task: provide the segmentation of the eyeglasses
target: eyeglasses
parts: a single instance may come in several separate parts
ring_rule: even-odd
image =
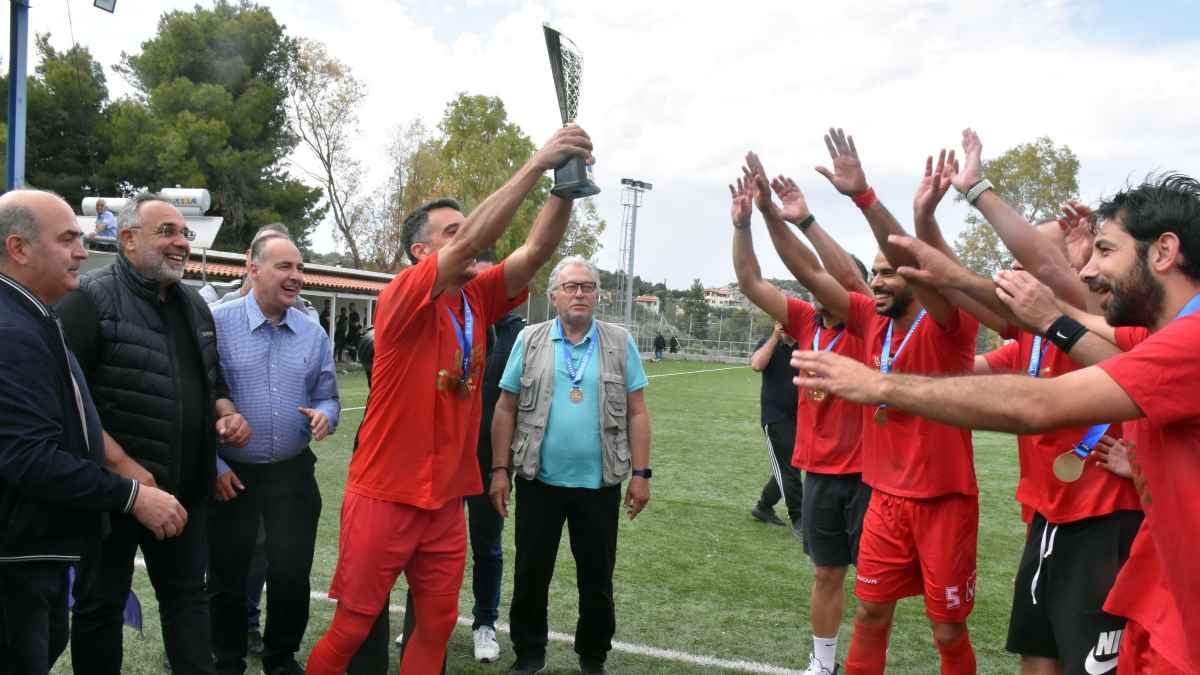
[[[174,224],[165,223],[152,230],[152,233],[158,237],[168,239],[172,239],[177,236],[181,236],[186,240],[190,242],[196,238],[197,233],[185,226],[178,228]],[[142,226],[134,226],[127,229],[142,229]]]
[[[573,295],[581,291],[586,294],[594,293],[598,289],[598,284],[594,282],[566,282],[559,285],[560,290],[570,295]]]

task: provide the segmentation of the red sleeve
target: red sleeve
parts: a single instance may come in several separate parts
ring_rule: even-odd
[[[1126,352],[1131,350],[1149,337],[1150,333],[1149,329],[1142,327],[1117,327],[1115,330],[1116,344],[1121,351]]]
[[[848,313],[846,321],[846,329],[850,334],[862,339],[866,339],[866,333],[877,315],[875,309],[875,303],[873,299],[860,293],[850,292]]]
[[[1018,365],[1020,351],[1020,343],[1016,341],[1011,341],[1004,345],[983,355],[991,370],[996,373],[1013,373],[1021,371]]]
[[[1200,397],[1196,396],[1196,383],[1200,381],[1200,359],[1195,358],[1194,349],[1200,338],[1200,314],[1174,321],[1129,351],[1098,364],[1129,396],[1152,423],[1158,426],[1165,426],[1182,420],[1200,417]]]
[[[437,253],[435,252],[416,264],[407,268],[396,275],[380,293],[375,321],[376,339],[382,341],[397,335],[402,331],[404,326],[420,309],[434,302],[432,291],[436,283],[437,275]]]
[[[464,287],[473,308],[481,317],[484,326],[489,326],[510,311],[523,304],[528,297],[528,289],[524,288],[513,298],[508,298],[504,274],[506,260],[475,277]]]
[[[1010,323],[1005,325],[1005,330],[999,334],[1004,340],[1017,340],[1021,334],[1021,329]]]
[[[808,349],[811,345],[811,340],[815,325],[815,319],[817,315],[813,306],[809,303],[789,296],[787,300],[788,310],[788,323],[786,327],[787,332],[796,340],[802,349]]]
[[[934,322],[948,337],[965,342],[968,338],[973,343],[976,339],[978,335],[980,322],[974,316],[962,309],[956,307],[952,325],[946,326],[942,326]]]

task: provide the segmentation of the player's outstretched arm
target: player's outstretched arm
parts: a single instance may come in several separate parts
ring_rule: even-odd
[[[733,242],[732,249],[733,265],[740,290],[748,299],[778,322],[786,325],[788,321],[788,310],[786,298],[782,292],[763,279],[760,266],[755,252],[750,228],[753,205],[753,197],[752,186],[748,178],[738,178],[735,184],[729,186],[731,197],[731,217],[733,228]]]
[[[767,177],[761,163],[754,153],[748,153],[743,181],[750,183],[755,203],[764,217],[773,244],[779,256],[791,273],[838,322],[844,322],[848,317],[850,304],[848,291],[824,269],[814,253],[789,229],[778,206],[773,202]]]
[[[1086,307],[1087,287],[1070,266],[1069,261],[1058,247],[1047,245],[1043,236],[992,188],[980,194],[973,205],[985,218],[1021,266],[1052,289],[1057,296],[1076,307]],[[981,159],[982,145],[977,133],[969,128],[962,131],[962,144],[964,152],[963,168],[951,177],[954,187],[964,195],[984,179]]]
[[[460,277],[479,255],[494,244],[504,232],[522,202],[545,172],[560,166],[573,157],[591,158],[592,143],[586,132],[580,127],[572,125],[558,130],[503,186],[489,196],[471,212],[452,239],[438,254],[438,275],[434,293],[437,294]],[[528,264],[517,260],[517,276],[527,272]],[[555,216],[563,206],[556,206],[551,200],[547,206]],[[542,229],[546,237],[553,236],[552,228],[548,225]],[[507,284],[510,296],[516,295],[511,284]],[[516,286],[518,293],[524,284]],[[569,214],[569,202],[565,207]]]
[[[1115,329],[1102,317],[1088,313],[1056,297],[1051,290],[1025,271],[1006,271],[998,274],[996,280],[996,293],[998,298],[1007,305],[1018,318],[1018,323],[1031,332],[1049,337],[1054,322],[1064,315],[1082,324],[1088,331],[1075,341],[1068,352],[1072,360],[1083,366],[1092,365],[1119,354],[1121,350],[1117,347]]]
[[[848,252],[836,242],[812,216],[803,194],[796,183],[791,178],[780,175],[771,181],[771,187],[782,203],[781,214],[785,221],[798,227],[812,245],[826,271],[832,276],[849,292],[855,292],[870,296],[872,291]]]
[[[917,261],[917,266],[903,266],[896,271],[919,288],[924,286],[938,289],[941,296],[950,299],[990,328],[1000,333],[1006,332],[1010,323],[1024,327],[1004,304],[996,296],[994,283],[965,268],[926,242],[906,236],[893,235],[890,239],[893,245],[908,251]]]
[[[852,198],[862,211],[885,257],[894,268],[917,266],[917,262],[908,251],[894,245],[887,239],[892,235],[907,235],[904,229],[868,186],[853,138],[840,129],[831,128],[824,138],[833,163],[833,170],[823,166],[815,168],[841,193]],[[957,309],[932,287],[918,284],[914,288],[914,292],[933,320],[941,326],[951,326],[957,319]]]
[[[505,260],[505,283],[508,297],[515,297],[525,288],[540,268],[548,262],[558,247],[564,235],[570,219],[573,202],[551,194],[536,218],[524,244],[511,253]]]

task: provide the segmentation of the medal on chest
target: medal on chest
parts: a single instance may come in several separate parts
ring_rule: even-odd
[[[571,403],[576,404],[582,403],[584,399],[584,393],[581,385],[587,367],[594,353],[597,341],[595,336],[590,335],[584,339],[589,344],[578,366],[574,363],[574,347],[562,332],[561,322],[559,326],[560,335],[563,335],[561,342],[562,346],[562,356],[571,386],[568,397]]]
[[[449,369],[440,369],[437,374],[436,386],[439,391],[453,390],[456,397],[462,401],[470,398],[475,388],[475,383],[471,377],[471,370],[472,352],[474,345],[474,317],[464,291],[460,291],[462,301],[464,320],[460,323],[452,308],[446,307],[452,322],[459,347],[455,354],[455,362],[461,365],[461,369],[457,377]]]
[[[885,375],[889,374],[894,364],[900,357],[909,341],[926,315],[926,310],[922,308],[905,336],[899,345],[894,355],[891,353],[891,349],[895,319],[890,319],[879,360],[880,373]],[[885,403],[877,407],[873,417],[877,425],[884,426],[888,421],[888,407]]]
[[[838,333],[823,350],[819,348],[822,327],[820,317],[816,317],[817,324],[817,328],[814,334],[812,346],[812,351],[830,351],[837,345],[844,335],[844,330]],[[827,397],[827,392],[809,389],[806,393],[807,397],[816,403],[822,403]],[[816,377],[815,371],[807,371],[808,377],[812,378]]]

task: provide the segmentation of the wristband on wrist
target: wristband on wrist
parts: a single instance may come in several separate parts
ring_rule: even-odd
[[[511,476],[512,471],[511,467],[505,466],[493,466],[491,469],[492,473],[498,470],[503,470]]]
[[[1086,326],[1064,314],[1054,321],[1048,329],[1045,337],[1058,347],[1064,354],[1068,354],[1076,343],[1088,332]]]
[[[981,195],[988,190],[994,189],[993,184],[986,178],[979,181],[970,187],[965,194],[965,198],[969,205],[974,206]]]
[[[808,216],[796,224],[800,231],[805,232],[815,221],[815,217],[811,212]]]
[[[875,205],[878,201],[876,194],[872,187],[868,187],[864,191],[852,196],[852,200],[859,209],[864,211]]]

